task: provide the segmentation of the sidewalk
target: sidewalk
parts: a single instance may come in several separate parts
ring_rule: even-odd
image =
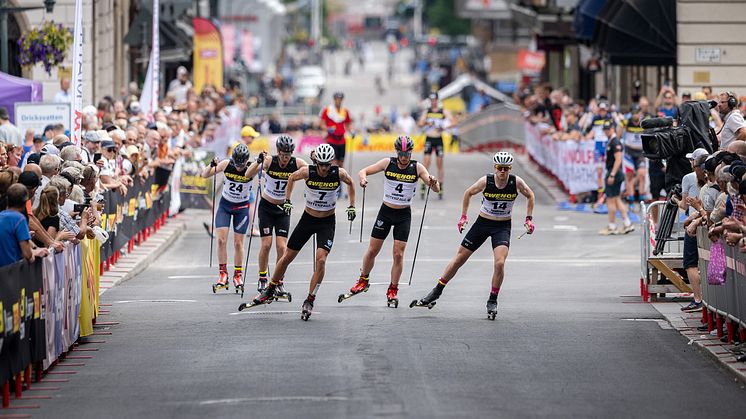
[[[188,220],[187,216],[182,214],[171,218],[162,227],[139,246],[135,246],[134,251],[124,255],[100,277],[99,296],[107,290],[123,282],[133,278],[138,274],[143,271],[169,247],[182,233],[186,228],[186,224]]]
[[[729,371],[733,373],[741,382],[746,384],[746,362],[740,362],[736,361],[737,355],[731,352],[735,345],[721,342],[720,337],[711,335],[707,332],[701,332],[696,329],[702,324],[702,312],[690,313],[681,312],[681,308],[688,302],[683,303],[673,302],[658,302],[651,305],[671,324],[671,326],[689,340],[688,345],[695,345],[713,358]]]

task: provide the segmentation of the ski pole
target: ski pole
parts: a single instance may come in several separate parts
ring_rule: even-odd
[[[246,272],[247,272],[251,246],[253,237],[253,228],[256,221],[257,208],[261,199],[261,181],[262,177],[263,161],[262,162],[259,169],[257,180],[257,195],[255,201],[252,218],[249,227],[249,241],[247,250],[246,259],[244,263],[244,276]]]
[[[429,184],[426,194],[422,217],[420,227],[416,244],[414,256],[412,264],[412,268],[410,274],[409,282],[409,286],[411,286],[418,250],[419,245],[423,226],[429,195],[431,188]]]
[[[363,229],[364,218],[365,202],[365,195],[366,189],[364,186],[363,190],[362,201],[362,207],[360,225],[361,223],[360,232],[360,243],[362,243]]]
[[[316,241],[317,239],[316,234],[314,234],[313,239],[312,257],[313,261],[313,272],[317,271],[316,270],[316,260],[315,256],[316,250]]]
[[[215,209],[216,187],[216,182],[217,174],[215,168],[215,173],[213,173],[213,180],[212,203],[212,210],[210,238],[211,238],[210,245],[209,266],[212,267],[213,251],[213,246],[215,231]]]

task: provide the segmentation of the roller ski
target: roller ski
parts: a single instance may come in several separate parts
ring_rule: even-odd
[[[301,319],[305,321],[308,321],[312,313],[313,308],[313,304],[316,297],[309,295],[302,305],[302,308]]]
[[[342,303],[343,301],[352,297],[353,296],[358,294],[362,292],[367,292],[369,288],[369,280],[366,278],[360,277],[357,283],[352,287],[348,293],[343,293],[338,296],[338,303]]]
[[[398,308],[399,300],[397,296],[398,288],[399,287],[392,285],[394,284],[390,284],[386,294],[387,300],[387,307],[389,307],[393,306],[394,308]]]
[[[241,297],[242,298],[243,298],[244,292],[244,286],[242,278],[242,275],[240,271],[235,271],[234,274],[233,279],[233,283],[236,295],[240,293]]]
[[[267,287],[254,298],[251,302],[247,303],[241,303],[238,308],[239,313],[245,309],[254,307],[259,305],[270,304],[275,300],[274,298],[277,287],[278,286],[270,282]]]
[[[410,308],[419,307],[425,307],[431,310],[436,304],[436,300],[441,296],[442,290],[445,287],[439,283],[427,296],[419,300],[413,300],[410,304]]]
[[[275,295],[274,297],[274,301],[278,301],[283,300],[283,301],[292,302],[292,297],[291,293],[286,290],[285,290],[283,282],[280,282],[276,287]]]
[[[220,271],[219,276],[218,282],[212,285],[212,289],[213,293],[216,293],[217,291],[222,289],[229,290],[228,277],[228,273],[224,271]]]
[[[492,297],[491,295],[488,301],[486,306],[487,310],[487,318],[494,321],[496,317],[498,303],[497,305],[497,300],[496,296]]]

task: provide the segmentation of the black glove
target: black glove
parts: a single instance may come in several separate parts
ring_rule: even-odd
[[[260,152],[256,160],[257,164],[262,164],[265,156],[265,154],[264,152]]]
[[[354,221],[356,217],[356,210],[354,206],[349,206],[346,211],[347,212],[348,220],[350,221]]]
[[[218,164],[217,159],[218,158],[214,158],[210,163],[210,167],[217,167]]]

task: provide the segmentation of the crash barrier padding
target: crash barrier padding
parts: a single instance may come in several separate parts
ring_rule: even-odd
[[[169,187],[161,188],[155,183],[155,177],[151,176],[142,183],[137,180],[124,196],[115,191],[108,190],[104,194],[105,202],[102,214],[102,226],[109,234],[109,240],[100,247],[100,272],[102,273],[116,263],[125,248],[128,253],[157,230],[165,223],[170,203],[170,191]]]
[[[539,126],[524,121],[525,137],[525,146],[530,159],[536,163],[544,173],[554,178],[557,182],[571,197],[570,201],[574,203],[574,195],[585,192],[592,191],[598,189],[597,170],[599,164],[594,162],[595,140],[555,140],[549,135],[542,135]]]
[[[710,258],[710,250],[712,243],[708,236],[708,229],[700,228],[697,233],[697,239],[699,254],[699,264],[703,302],[705,307],[703,311],[703,320],[708,323],[710,331],[718,329],[718,336],[722,336],[722,325],[726,324],[726,331],[730,342],[734,341],[735,333],[740,333],[740,340],[744,341],[746,337],[746,255],[736,247],[725,245],[725,253],[727,262],[726,277],[725,283],[721,285],[713,285],[708,283],[707,270]]]
[[[503,103],[497,103],[469,116],[458,124],[457,131],[460,140],[461,150],[466,151],[472,149],[481,151],[514,147],[523,148],[526,143],[526,135],[524,125],[524,118],[519,107],[513,104]]]
[[[378,151],[379,152],[393,152],[394,142],[400,133],[374,133],[368,134],[356,133],[356,136],[347,135],[345,145],[348,160],[350,153]],[[296,147],[295,152],[296,155],[308,155],[315,147],[326,142],[325,137],[318,135],[302,135],[294,138]],[[256,155],[263,151],[268,151],[272,154],[276,153],[275,143],[277,138],[280,134],[268,136],[262,136],[254,139],[249,148],[252,155]],[[449,154],[459,153],[459,146],[457,142],[452,141],[453,138],[450,132],[443,132],[444,153]],[[424,150],[425,134],[413,134],[409,136],[414,140],[413,153],[420,153]]]

